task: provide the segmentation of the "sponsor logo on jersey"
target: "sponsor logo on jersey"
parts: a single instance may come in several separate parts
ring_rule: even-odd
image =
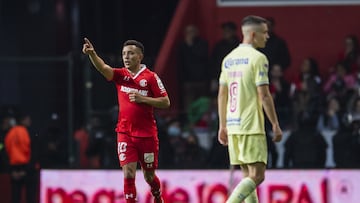
[[[239,58],[231,59],[233,58],[228,58],[224,63],[225,68],[227,69],[231,67],[231,66],[238,65],[247,64],[249,63],[249,59],[247,58]]]
[[[133,92],[137,92],[143,96],[148,96],[148,90],[141,90],[134,88],[123,86],[121,86],[120,91],[123,92],[128,93]]]
[[[162,94],[163,93],[166,91],[164,86],[161,80],[158,76],[159,75],[155,74],[155,77],[159,88]]]
[[[238,125],[242,124],[241,123],[241,118],[227,118],[227,126]]]
[[[260,77],[264,77],[266,74],[266,72],[262,71],[260,71],[259,74]]]
[[[228,77],[231,78],[238,78],[243,76],[243,75],[242,71],[229,71],[228,73]]]
[[[147,80],[146,79],[142,79],[141,81],[140,79],[139,85],[142,87],[146,87],[147,85]]]

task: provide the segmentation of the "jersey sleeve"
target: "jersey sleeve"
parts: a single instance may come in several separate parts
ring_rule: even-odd
[[[123,69],[121,68],[113,68],[113,76],[112,80],[109,80],[114,82],[116,82],[114,83],[120,84],[123,78],[124,74]]]
[[[151,81],[151,91],[153,92],[153,96],[156,98],[157,97],[163,97],[168,95],[166,90],[159,76],[155,73],[154,73],[152,78]]]
[[[269,66],[267,58],[263,55],[261,55],[255,62],[255,69],[254,67],[255,73],[254,71],[255,76],[255,80],[256,86],[264,85],[265,84],[269,84],[268,72],[268,68]]]

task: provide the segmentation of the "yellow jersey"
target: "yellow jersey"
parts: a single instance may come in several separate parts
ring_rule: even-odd
[[[221,72],[219,80],[219,85],[226,85],[228,89],[228,97],[226,119],[228,134],[265,134],[264,115],[261,99],[258,98],[257,90],[257,86],[269,84],[268,73],[268,61],[265,55],[254,48],[249,44],[241,44],[233,50],[223,59]]]

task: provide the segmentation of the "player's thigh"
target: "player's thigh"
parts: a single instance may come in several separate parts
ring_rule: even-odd
[[[118,133],[117,138],[117,147],[118,157],[121,167],[123,167],[128,164],[131,163],[137,163],[139,159],[138,155],[137,148],[132,137],[126,134]]]
[[[123,173],[125,178],[135,178],[136,174],[137,164],[137,162],[129,162],[131,163],[124,164],[122,167]]]
[[[159,140],[155,137],[148,137],[144,138],[137,138],[136,144],[139,154],[139,161],[141,166],[144,171],[150,171],[155,170],[158,166],[158,162],[159,144]]]
[[[228,150],[230,162],[231,165],[239,165],[243,164],[239,159],[240,150],[239,145],[239,137],[236,135],[231,135],[233,134],[229,135],[228,136]]]
[[[248,177],[249,176],[249,172],[248,165],[244,164],[246,165],[240,165],[241,171],[243,175],[243,177]]]

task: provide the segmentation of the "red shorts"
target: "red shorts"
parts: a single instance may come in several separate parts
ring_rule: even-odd
[[[121,133],[117,133],[117,145],[118,157],[121,167],[125,165],[132,162],[139,162],[143,170],[153,170],[157,168],[158,166],[159,141],[157,137],[134,137]]]

